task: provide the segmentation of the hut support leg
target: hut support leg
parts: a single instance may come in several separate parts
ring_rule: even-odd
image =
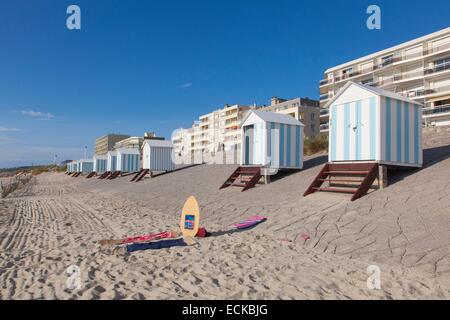
[[[383,165],[380,165],[379,167],[378,182],[379,188],[382,189],[386,188],[388,185],[387,166]]]

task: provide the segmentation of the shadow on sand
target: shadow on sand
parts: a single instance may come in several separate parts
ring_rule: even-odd
[[[423,152],[423,168],[405,169],[393,169],[389,171],[389,177],[388,183],[391,185],[396,183],[404,179],[410,175],[414,174],[423,169],[428,168],[440,162],[450,158],[450,145],[445,145],[447,146],[442,146],[433,148],[425,149]]]

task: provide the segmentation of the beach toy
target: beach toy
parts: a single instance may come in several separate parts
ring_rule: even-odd
[[[193,241],[193,237],[197,235],[199,228],[200,215],[198,203],[195,197],[192,196],[188,198],[183,207],[180,220],[180,229],[182,234],[185,239],[189,242]]]
[[[267,220],[267,218],[262,216],[253,216],[242,222],[234,224],[233,226],[238,229],[246,229],[257,225],[258,224]]]

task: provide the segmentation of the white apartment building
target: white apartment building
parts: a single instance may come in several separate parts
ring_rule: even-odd
[[[171,139],[174,146],[174,153],[179,156],[183,155],[187,155],[191,153],[191,144],[192,128],[188,129],[187,129],[182,128],[175,130],[172,135],[172,139]]]
[[[227,151],[240,148],[241,139],[240,134],[239,125],[245,114],[251,107],[239,105],[225,105],[225,107],[204,115],[200,116],[199,120],[194,122],[192,128],[188,129],[179,129],[175,131],[172,140],[176,154],[180,154],[184,156],[190,153],[193,156],[199,156],[203,154],[214,153],[220,151]]]
[[[424,125],[431,126],[450,125],[450,27],[445,29],[373,54],[360,58],[326,70],[324,75],[324,79],[320,81],[320,106],[323,107],[349,80],[360,83],[380,88],[401,94],[424,105],[423,116]],[[322,133],[328,131],[328,110],[322,109],[320,113],[320,127]]]

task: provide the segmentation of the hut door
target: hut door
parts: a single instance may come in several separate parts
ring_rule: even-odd
[[[249,127],[245,127],[245,147],[244,151],[245,155],[245,165],[251,165],[253,161],[253,144],[254,127],[252,126],[247,126]]]

